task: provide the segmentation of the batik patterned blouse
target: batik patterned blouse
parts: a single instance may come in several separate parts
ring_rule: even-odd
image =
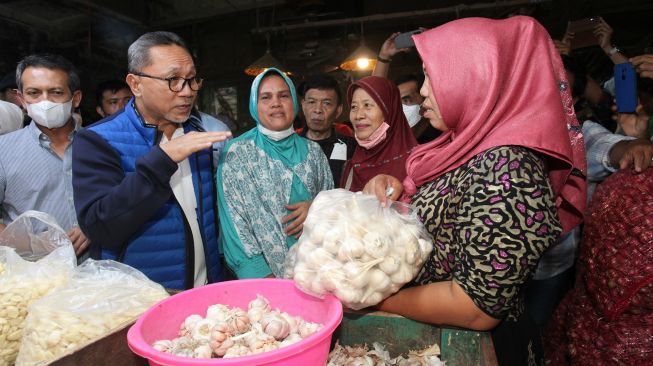
[[[497,319],[516,319],[522,312],[522,285],[531,278],[544,251],[556,241],[561,231],[552,191],[541,158],[532,150],[515,146],[501,146],[478,154],[465,164],[420,187],[412,202],[417,208],[419,214],[427,229],[434,239],[434,251],[415,281],[419,284],[451,280],[455,280],[481,310]]]

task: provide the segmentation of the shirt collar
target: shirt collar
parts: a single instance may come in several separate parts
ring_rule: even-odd
[[[319,140],[311,140],[311,139],[307,137],[308,127],[304,126],[300,131],[299,135],[308,139],[312,141],[324,143],[331,142],[335,142],[337,139],[335,128],[336,127],[331,127],[331,133],[329,137],[325,139]]]
[[[44,140],[48,141],[51,139],[47,135],[40,130],[33,119],[27,127],[26,127],[33,138],[37,141]],[[68,137],[69,141],[72,141],[76,133],[83,127],[79,124],[74,121],[74,128],[71,132]]]

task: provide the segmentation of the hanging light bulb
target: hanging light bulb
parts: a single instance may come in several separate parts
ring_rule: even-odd
[[[344,70],[350,71],[359,70],[357,71],[372,70],[375,66],[377,61],[376,58],[376,54],[370,49],[361,43],[361,45],[341,63],[340,68]]]
[[[266,53],[247,67],[244,71],[247,75],[256,76],[261,73],[270,68],[276,68],[282,71],[287,74],[290,74],[281,63],[274,57],[272,55],[270,51],[270,39],[269,34],[266,34],[267,48]]]
[[[340,68],[344,70],[351,71],[355,70],[360,71],[372,70],[375,66],[377,61],[376,58],[376,53],[364,45],[364,41],[363,30],[363,26],[361,23],[361,42],[358,48],[351,54],[340,64]]]

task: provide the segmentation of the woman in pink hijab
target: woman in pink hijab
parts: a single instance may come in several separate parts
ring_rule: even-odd
[[[416,286],[403,289],[380,304],[379,309],[430,323],[451,325],[480,330],[494,329],[493,337],[500,364],[540,364],[541,346],[538,333],[523,314],[523,289],[532,276],[542,254],[559,236],[581,223],[585,200],[584,161],[583,143],[571,103],[571,97],[562,62],[546,30],[532,18],[519,16],[503,20],[468,18],[451,22],[413,37],[423,62],[426,79],[422,88],[424,115],[434,127],[444,132],[438,139],[414,149],[406,162],[406,177],[402,182],[389,175],[375,176],[363,191],[376,194],[385,204],[385,189],[391,185],[396,193],[389,199],[397,199],[401,194],[415,206],[426,228],[433,237],[435,250],[415,280]]]

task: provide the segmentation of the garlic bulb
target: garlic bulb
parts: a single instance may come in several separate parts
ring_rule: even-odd
[[[280,343],[275,341],[273,342],[269,342],[263,343],[263,345],[262,346],[251,351],[252,354],[257,354],[272,351],[277,349],[280,347]]]
[[[294,270],[294,275],[293,279],[299,286],[301,288],[311,291],[312,284],[315,279],[316,275],[315,270],[310,270],[307,265],[302,264],[298,264]]]
[[[173,346],[173,342],[170,340],[160,340],[155,342],[152,346],[152,347],[158,351],[164,352],[168,352]]]
[[[198,346],[193,350],[193,354],[192,357],[195,358],[211,358],[213,353],[213,352],[211,348],[208,344],[203,344]]]
[[[333,255],[337,255],[340,247],[340,242],[338,238],[337,240],[337,237],[330,235],[326,235],[323,240],[322,243],[322,248],[323,248]]]
[[[225,358],[229,358],[238,357],[249,355],[251,354],[249,347],[239,344],[235,344],[226,351],[223,357]]]
[[[390,275],[390,280],[395,283],[398,284],[402,284],[402,285],[412,280],[413,278],[413,273],[411,270],[411,268],[406,265],[401,265],[398,270],[394,274]]]
[[[342,242],[338,251],[337,258],[342,262],[350,261],[361,257],[365,251],[364,245],[362,241],[354,237],[346,237]]]
[[[321,276],[315,276],[311,282],[310,283],[310,292],[315,295],[318,296],[322,296],[327,293],[327,289],[326,288],[323,284]]]
[[[362,291],[356,288],[349,287],[345,286],[339,286],[334,292],[335,296],[346,304],[355,304],[360,302],[362,298]]]
[[[335,260],[334,256],[330,252],[323,248],[316,248],[310,255],[308,263],[313,268],[318,268],[323,265],[327,265]]]
[[[301,243],[296,244],[294,245],[298,245],[297,252],[297,257],[298,261],[300,260],[305,261],[310,260],[311,254],[316,248],[317,250],[317,246],[310,241],[306,240],[302,240]]]
[[[214,353],[215,354],[220,357],[225,356],[226,352],[232,347],[236,344],[235,343],[231,338],[226,338],[225,340],[218,344],[219,343],[210,343],[210,345]]]
[[[206,318],[209,318],[214,319],[219,322],[222,322],[226,320],[229,314],[229,309],[227,306],[220,304],[215,304],[210,306],[209,306],[206,313]]]
[[[270,312],[265,315],[259,322],[262,328],[265,333],[272,336],[277,340],[281,340],[285,338],[289,335],[290,331],[290,325],[286,319],[278,312]]]
[[[179,332],[179,336],[185,336],[189,335],[192,330],[197,323],[202,320],[203,320],[203,317],[197,314],[192,314],[185,319]]]
[[[193,339],[197,340],[206,341],[206,342],[210,341],[212,331],[214,326],[217,325],[217,321],[213,319],[207,318],[201,320],[194,324],[191,330],[191,335]]]
[[[268,300],[260,295],[248,304],[248,312],[235,307],[231,308],[218,304],[210,306],[211,311],[207,310],[207,315],[215,313],[217,318],[226,312],[226,317],[224,321],[220,322],[213,318],[200,318],[199,322],[195,316],[190,316],[181,324],[180,329],[192,325],[191,329],[186,336],[176,338],[172,340],[158,340],[151,345],[156,349],[167,353],[185,357],[203,358],[220,357],[228,358],[261,353],[271,351],[300,341],[322,328],[321,324],[306,322],[300,317],[276,310],[271,310]],[[254,312],[261,317],[256,322],[252,321],[248,315]]]
[[[315,243],[319,243],[323,241],[327,238],[327,233],[329,232],[330,228],[328,224],[323,222],[318,222],[310,231],[310,237],[311,241]],[[304,225],[310,225],[310,220],[308,224],[305,220]]]
[[[222,349],[220,348],[223,347],[223,343],[229,340],[229,334],[230,336],[229,327],[224,323],[218,323],[212,328],[211,333],[209,340],[209,344],[216,354],[219,354],[218,349]]]
[[[257,294],[257,298],[249,303],[248,308],[248,315],[251,322],[256,322],[260,320],[264,314],[270,311],[270,306],[268,300],[261,296]]]
[[[299,334],[302,338],[306,338],[320,330],[322,327],[322,325],[317,323],[307,322],[305,321],[300,325],[299,330]]]
[[[281,312],[280,315],[288,324],[289,326],[289,332],[291,335],[298,332],[298,327],[302,319],[298,317],[293,316],[285,312]]]
[[[393,255],[389,255],[389,256],[384,257],[382,262],[380,263],[379,264],[379,269],[388,275],[390,275],[396,272],[399,268],[401,264],[401,262],[397,256]]]
[[[190,333],[189,336],[181,337],[176,338],[172,340],[172,348],[175,349],[193,349],[197,345],[197,341],[190,337]]]
[[[415,264],[417,260],[421,257],[422,253],[420,249],[416,238],[413,239],[405,243],[404,242],[405,248],[405,259],[406,263],[411,264]]]
[[[374,258],[382,258],[388,253],[390,245],[386,237],[377,232],[368,232],[363,238],[365,252]]]
[[[378,292],[385,292],[390,287],[391,281],[389,277],[381,270],[373,268],[369,270],[368,276],[369,280],[368,284],[368,288]]]
[[[248,313],[244,312],[243,309],[235,308],[230,310],[225,323],[230,334],[240,334],[245,332],[249,329],[250,325],[250,318],[248,317]]]
[[[290,333],[289,336],[279,343],[280,348],[296,343],[302,340],[303,339],[299,334],[295,333]]]

